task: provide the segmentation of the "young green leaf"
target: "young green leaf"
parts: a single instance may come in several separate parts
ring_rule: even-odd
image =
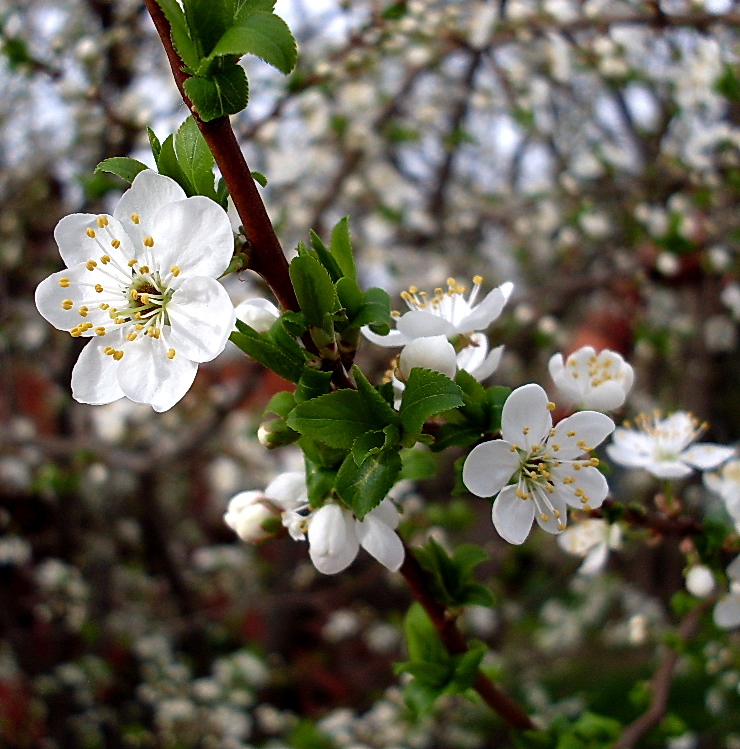
[[[264,414],[275,414],[286,419],[290,412],[295,406],[295,398],[294,394],[288,391],[282,391],[275,394],[270,400],[264,410]]]
[[[157,0],[170,25],[172,41],[177,52],[186,67],[193,70],[198,66],[200,58],[196,44],[191,37],[186,18],[182,8],[176,0]]]
[[[303,372],[296,388],[295,395],[295,403],[298,404],[320,396],[329,393],[331,384],[332,372],[317,370],[307,367]]]
[[[350,324],[354,327],[361,327],[363,323],[357,324],[354,319],[357,317],[362,308],[364,297],[362,290],[356,281],[349,277],[345,276],[340,278],[336,283],[336,289],[337,295],[342,306],[345,310]]]
[[[402,470],[400,475],[400,479],[406,479],[416,481],[433,477],[436,473],[436,462],[433,455],[425,450],[415,449],[408,449],[401,452],[402,464]]]
[[[95,169],[95,173],[105,172],[117,175],[126,181],[132,183],[137,174],[149,168],[145,164],[135,159],[127,157],[112,157],[100,162]]]
[[[162,146],[158,138],[154,132],[150,127],[147,127],[147,132],[151,150],[155,160],[158,167],[159,158]]]
[[[331,253],[336,260],[344,276],[356,280],[357,276],[350,236],[349,221],[349,217],[343,217],[336,225],[332,231],[330,249]]]
[[[366,432],[384,429],[389,423],[369,405],[358,391],[346,389],[323,395],[298,405],[290,415],[288,419],[289,426],[296,431],[334,447],[350,450],[355,440]]]
[[[271,13],[274,11],[276,0],[237,0],[234,21],[238,24],[242,24],[250,14],[260,11]]]
[[[268,180],[266,176],[260,172],[256,171],[251,171],[250,173],[252,177],[258,184],[264,188],[268,185]]]
[[[309,254],[302,254],[291,261],[289,270],[291,279],[303,314],[308,325],[325,331],[329,336],[333,336],[334,329],[332,319],[333,313],[339,309],[339,303],[334,286],[328,273],[318,260]]]
[[[196,108],[200,117],[204,121],[210,121],[219,117],[239,112],[247,106],[249,90],[246,73],[240,65],[230,65],[224,71],[207,78],[201,77],[192,77],[187,79],[184,85],[186,93]]]
[[[180,167],[197,194],[216,199],[216,193],[214,185],[215,177],[213,171],[214,159],[193,117],[189,116],[183,123],[177,131],[174,141],[175,154]]]
[[[397,449],[391,448],[369,454],[359,467],[350,453],[339,468],[335,489],[340,498],[347,504],[356,516],[360,520],[383,500],[396,482],[401,466],[401,460]]]
[[[405,434],[414,436],[420,434],[425,422],[432,416],[447,410],[458,407],[463,404],[462,392],[459,386],[449,378],[438,372],[422,368],[416,367],[412,369],[402,396],[400,415]]]
[[[270,338],[269,334],[261,334],[246,324],[237,320],[237,331],[231,334],[230,339],[235,345],[254,359],[287,380],[298,383],[305,365],[305,358],[300,348],[296,343],[294,348],[289,348],[276,342]]]
[[[352,371],[357,387],[357,391],[361,396],[366,406],[388,425],[399,425],[399,414],[393,409],[367,379],[358,367],[354,366]]]
[[[342,272],[336,261],[317,234],[312,229],[310,232],[310,240],[314,255],[328,272],[333,282],[338,282],[342,277]]]
[[[391,309],[391,302],[390,297],[385,290],[375,287],[371,287],[364,292],[364,299],[363,304],[360,310],[352,321],[352,324],[358,327],[368,324],[373,332],[383,336],[388,333],[392,324]]]
[[[234,18],[234,6],[232,0],[184,0],[184,9],[190,36],[194,42],[201,58],[208,56],[218,41],[231,25]]]
[[[263,11],[249,13],[239,24],[229,27],[215,45],[210,53],[210,57],[251,54],[256,55],[286,75],[292,71],[297,61],[297,48],[295,40],[288,26],[279,16]]]
[[[178,162],[174,147],[174,136],[171,134],[162,142],[159,157],[157,162],[159,173],[174,179],[183,189],[189,197],[195,194],[194,188],[185,174],[182,170]]]

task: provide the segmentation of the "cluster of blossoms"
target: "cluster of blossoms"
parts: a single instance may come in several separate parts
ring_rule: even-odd
[[[261,492],[253,490],[239,493],[231,499],[224,517],[225,522],[245,541],[258,542],[273,535],[277,518],[294,540],[308,540],[310,557],[316,569],[324,574],[333,574],[343,571],[354,561],[361,547],[391,571],[397,571],[404,560],[404,547],[395,530],[399,523],[399,513],[391,499],[386,498],[360,521],[345,507],[330,501],[316,509],[309,505],[305,472],[292,471],[280,474]]]
[[[409,310],[403,314],[395,312],[396,328],[384,336],[374,333],[368,328],[363,329],[364,335],[371,341],[383,347],[403,347],[398,360],[398,371],[403,379],[407,378],[412,368],[421,367],[434,370],[453,378],[459,369],[463,369],[481,381],[495,373],[500,361],[504,346],[496,347],[489,351],[488,340],[483,332],[499,317],[513,290],[513,283],[507,282],[489,292],[480,303],[475,304],[483,281],[480,276],[475,276],[470,294],[465,298],[466,289],[451,278],[447,280],[447,289],[436,288],[432,295],[413,287],[401,294]]]

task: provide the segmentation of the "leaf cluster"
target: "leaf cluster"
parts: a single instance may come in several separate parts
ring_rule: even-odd
[[[563,716],[556,717],[546,731],[525,731],[515,737],[517,749],[608,749],[620,735],[622,731],[622,725],[618,720],[592,712],[586,711],[573,721]]]
[[[458,655],[450,655],[441,640],[433,624],[420,604],[414,603],[409,609],[404,622],[404,630],[409,661],[395,664],[396,673],[406,672],[412,676],[405,689],[405,698],[408,706],[417,715],[428,712],[432,709],[437,699],[444,694],[459,694],[471,689],[478,673],[480,663],[486,651],[486,646],[480,642],[474,642],[465,653]]]
[[[203,122],[241,111],[248,103],[249,89],[246,71],[237,63],[246,54],[254,54],[286,75],[293,70],[297,61],[297,48],[295,40],[285,21],[274,13],[275,0],[183,0],[182,6],[177,0],[157,0],[170,25],[172,42],[183,63],[183,69],[189,76],[183,86]]]

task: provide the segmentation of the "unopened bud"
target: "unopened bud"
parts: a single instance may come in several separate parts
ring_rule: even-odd
[[[280,526],[280,512],[273,504],[266,500],[261,492],[253,491],[246,491],[235,495],[230,501],[224,519],[227,525],[234,530],[243,541],[251,543],[258,543],[274,535]]]
[[[708,596],[714,591],[715,585],[714,577],[710,569],[703,565],[695,565],[686,573],[686,587],[689,592],[696,597],[703,598]]]
[[[280,418],[276,418],[267,421],[260,425],[257,435],[259,443],[268,449],[272,449],[291,444],[300,438],[300,434],[288,427],[284,419]]]

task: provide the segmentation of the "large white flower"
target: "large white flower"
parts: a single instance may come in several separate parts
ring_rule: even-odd
[[[600,506],[608,492],[607,482],[596,466],[599,460],[586,456],[615,429],[612,420],[603,414],[591,411],[580,412],[566,418],[553,427],[550,410],[555,406],[549,402],[545,392],[539,385],[529,384],[516,389],[505,402],[502,412],[502,439],[482,443],[471,451],[463,466],[463,482],[472,493],[482,497],[498,496],[493,505],[492,518],[495,528],[504,539],[513,544],[522,544],[529,533],[534,519],[545,530],[554,534],[565,530],[567,505],[586,510]]]
[[[562,354],[556,354],[551,357],[548,366],[550,374],[558,390],[572,403],[584,408],[602,411],[609,411],[622,406],[633,383],[634,377],[633,369],[618,353],[605,349],[597,354],[593,347],[585,346],[570,354],[564,362]]]
[[[682,411],[676,412],[664,419],[658,411],[651,415],[643,414],[636,418],[637,429],[619,427],[615,430],[613,441],[606,449],[609,457],[617,463],[630,468],[643,468],[658,478],[667,479],[678,479],[690,475],[694,469],[707,470],[715,468],[735,455],[734,449],[709,443],[691,444],[706,427],[690,414]]]
[[[731,562],[726,571],[730,581],[730,592],[725,596],[719,600],[714,609],[714,620],[717,625],[724,629],[731,629],[740,626],[740,555]]]
[[[391,571],[398,571],[404,559],[404,547],[395,530],[400,522],[398,512],[392,501],[386,498],[360,521],[346,507],[330,502],[317,509],[310,508],[304,471],[296,471],[279,474],[263,492],[242,492],[231,499],[224,520],[246,541],[262,541],[263,523],[270,517],[254,504],[278,509],[282,517],[282,524],[294,540],[309,540],[309,556],[317,570],[324,574],[336,574],[351,565],[361,547]]]
[[[67,268],[43,280],[35,292],[38,310],[51,324],[75,337],[90,337],[72,372],[72,394],[79,402],[98,405],[110,403],[124,397],[153,406],[156,411],[166,411],[181,399],[194,381],[198,363],[210,361],[223,351],[235,321],[234,309],[224,288],[216,279],[226,270],[233,252],[233,235],[227,213],[213,201],[201,196],[187,198],[180,185],[148,169],[137,175],[111,215],[71,214],[58,222],[54,235]]]
[[[728,512],[736,523],[740,523],[740,460],[736,459],[728,462],[716,472],[710,473],[704,473],[703,478],[706,487],[720,496],[723,501]]]
[[[464,296],[466,289],[456,283],[455,279],[449,278],[447,291],[437,288],[431,296],[413,286],[401,295],[410,310],[402,315],[396,313],[396,329],[384,336],[373,333],[369,328],[363,328],[364,335],[373,342],[384,347],[404,346],[415,339],[441,335],[451,338],[459,336],[467,337],[476,332],[484,330],[499,316],[513,289],[513,283],[507,282],[492,290],[479,304],[475,304],[482,282],[480,275],[473,278],[473,287],[467,299]]]

